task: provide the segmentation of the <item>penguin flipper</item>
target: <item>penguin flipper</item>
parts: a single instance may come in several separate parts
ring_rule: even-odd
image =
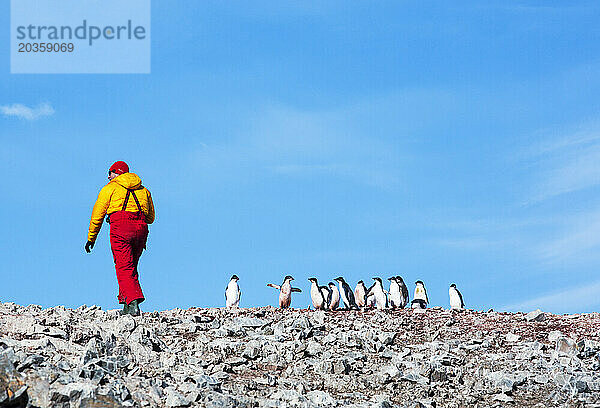
[[[278,290],[280,290],[280,286],[275,284],[269,283],[268,282],[267,286],[270,287],[274,288]]]
[[[375,287],[376,283],[373,283],[367,290],[365,296],[366,299],[369,295],[372,289]]]
[[[461,308],[465,308],[465,306],[463,298],[461,292],[456,289],[457,294],[458,293],[461,303]]]
[[[292,287],[291,290],[293,292],[302,292],[301,289]]]

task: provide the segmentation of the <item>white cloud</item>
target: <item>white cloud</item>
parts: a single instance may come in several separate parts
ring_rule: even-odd
[[[592,122],[566,132],[566,136],[552,136],[543,142],[532,146],[525,155],[521,157],[534,173],[532,193],[525,201],[526,204],[535,204],[562,195],[572,193],[590,188],[600,184],[600,135],[600,123]]]
[[[537,251],[540,258],[548,262],[561,262],[568,259],[579,261],[592,259],[597,260],[600,247],[600,210],[590,211],[570,220],[569,225],[561,231],[561,235],[557,238],[549,239],[542,243],[537,247]]]
[[[339,110],[325,111],[305,111],[282,106],[268,106],[248,121],[248,125],[243,133],[226,142],[199,149],[191,153],[190,160],[194,162],[194,167],[203,169],[202,174],[219,175],[242,176],[255,175],[259,172],[265,171],[289,177],[307,177],[324,176],[341,178],[383,189],[390,189],[398,185],[401,172],[402,158],[398,153],[397,148],[380,137],[364,132],[362,119],[357,119],[353,112],[360,109],[354,106]]]
[[[12,117],[16,117],[22,119],[31,121],[36,120],[42,117],[52,116],[56,112],[51,105],[47,103],[43,103],[34,108],[29,107],[21,104],[3,105],[0,106],[0,112],[5,116]]]
[[[501,307],[500,310],[528,312],[532,310],[539,309],[550,312],[559,313],[571,313],[596,310],[600,304],[600,298],[598,295],[600,292],[600,281],[598,282],[591,282],[581,286],[567,289],[550,294],[540,296],[522,301],[521,302]]]

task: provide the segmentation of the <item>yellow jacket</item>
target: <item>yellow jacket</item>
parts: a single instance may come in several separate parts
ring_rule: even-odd
[[[155,216],[155,211],[150,192],[141,184],[141,180],[135,173],[125,173],[115,178],[102,188],[100,192],[93,208],[89,229],[88,240],[94,242],[101,228],[105,215],[121,211],[123,206],[128,189],[135,190],[135,194],[139,202],[141,208],[146,217],[146,223],[150,224],[154,222]],[[125,211],[133,212],[137,212],[138,208],[134,197],[130,194]]]

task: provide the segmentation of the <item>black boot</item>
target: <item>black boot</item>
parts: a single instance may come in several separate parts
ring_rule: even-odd
[[[131,301],[128,306],[128,313],[133,316],[140,316],[140,310],[138,304],[138,299]]]
[[[123,305],[123,309],[120,313],[121,315],[125,315],[129,313],[129,305],[128,307],[127,303],[124,303]]]

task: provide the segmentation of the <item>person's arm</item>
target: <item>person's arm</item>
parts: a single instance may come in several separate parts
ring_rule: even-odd
[[[151,224],[154,222],[155,218],[155,210],[153,202],[152,197],[149,191],[147,189],[148,193],[148,214],[146,214],[146,222],[147,224]]]
[[[110,199],[113,191],[112,186],[107,185],[102,188],[99,194],[93,209],[89,228],[88,237],[88,242],[95,242],[95,241],[103,223],[103,221],[110,203]]]

